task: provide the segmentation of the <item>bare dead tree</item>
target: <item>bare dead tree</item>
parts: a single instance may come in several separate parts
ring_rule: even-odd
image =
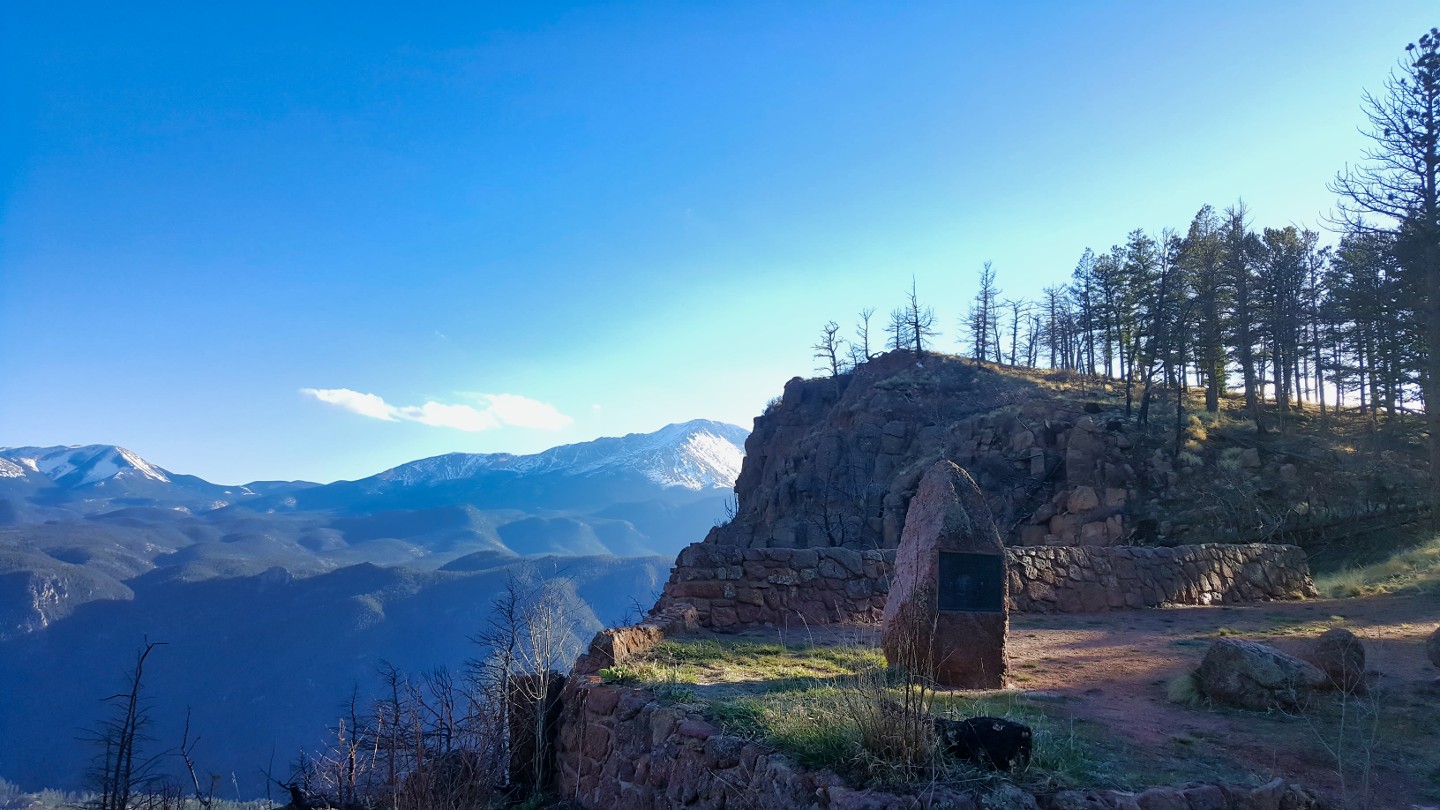
[[[909,348],[907,325],[907,314],[904,308],[896,308],[890,313],[889,320],[886,330],[888,338],[887,343],[890,348],[897,351]]]
[[[581,641],[574,631],[578,599],[574,592],[574,582],[567,577],[557,576],[537,581],[523,580],[512,572],[503,591],[496,598],[487,627],[473,639],[486,654],[470,663],[472,681],[505,715],[508,756],[514,781],[523,781],[530,790],[544,789],[548,774],[559,689],[581,648]]]
[[[868,361],[873,357],[870,340],[870,322],[875,312],[874,307],[867,307],[859,313],[859,320],[856,325],[856,339],[850,343],[851,366],[857,366]]]
[[[920,305],[916,282],[912,276],[912,283],[903,312],[905,334],[910,348],[917,357],[924,356],[928,341],[940,334],[936,327],[936,316],[932,307]]]
[[[187,708],[182,740],[178,749],[178,753],[191,780],[194,800],[202,810],[210,810],[214,803],[215,788],[221,778],[218,774],[210,774],[207,785],[202,786],[194,756],[194,749],[199,742],[199,735],[191,739],[191,710]]]
[[[137,795],[151,779],[158,756],[144,757],[140,750],[150,718],[143,694],[144,667],[151,653],[164,643],[145,640],[127,679],[127,689],[103,699],[112,708],[113,716],[102,722],[92,740],[103,747],[94,771],[98,789],[93,805],[98,810],[129,810],[134,807]]]
[[[840,376],[845,370],[845,353],[842,347],[844,340],[837,337],[840,326],[832,319],[823,326],[820,340],[812,347],[813,355],[820,363],[816,370],[834,377]]]

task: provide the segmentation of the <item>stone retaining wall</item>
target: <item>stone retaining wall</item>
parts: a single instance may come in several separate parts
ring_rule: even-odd
[[[1013,547],[1008,549],[1011,609],[1020,612],[1090,612],[1169,605],[1198,605],[1315,597],[1305,552],[1296,546],[1260,544],[1207,544],[1175,547]],[[694,606],[697,625],[722,631],[752,625],[792,626],[879,621],[883,612],[893,551],[857,551],[840,548],[744,548],[698,543],[683,549],[655,609],[657,613],[684,605]]]
[[[1115,609],[1156,607],[1164,605],[1202,605],[1316,597],[1305,552],[1297,546],[1262,544],[1205,544],[1169,548],[1149,547],[1030,547],[1009,549],[1011,610],[1023,612],[1097,612]]]
[[[582,808],[644,810],[662,808],[856,810],[976,810],[989,804],[981,797],[927,784],[920,796],[852,789],[831,771],[807,770],[763,744],[726,734],[705,719],[698,706],[664,703],[648,690],[600,683],[594,677],[573,677],[563,693],[560,726],[557,736],[555,786],[558,797]],[[1080,808],[1131,810],[1138,808],[1212,808],[1216,810],[1307,810],[1318,806],[1304,789],[1280,779],[1259,787],[1201,784],[1156,788],[1137,794],[1106,790],[1070,790],[1034,797],[1034,804],[1005,804],[1056,810]]]

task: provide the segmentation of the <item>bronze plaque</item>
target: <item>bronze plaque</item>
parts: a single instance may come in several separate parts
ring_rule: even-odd
[[[938,555],[938,606],[940,611],[955,612],[1003,612],[1005,608],[1005,555],[941,551]]]

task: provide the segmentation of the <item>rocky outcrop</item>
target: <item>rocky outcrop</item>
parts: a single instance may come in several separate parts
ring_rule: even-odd
[[[1328,687],[1327,675],[1310,664],[1262,643],[1223,637],[1212,644],[1196,673],[1196,683],[1203,696],[1214,702],[1241,708],[1263,711],[1274,708],[1293,709],[1301,707],[1312,692]]]
[[[797,547],[896,548],[903,530],[906,509],[924,471],[937,460],[948,459],[968,470],[984,492],[993,517],[1012,543],[1069,545],[1081,542],[1116,543],[1129,533],[1123,513],[1137,475],[1124,458],[1122,435],[1083,410],[1083,403],[1064,399],[1025,378],[1001,373],[955,357],[930,355],[918,360],[909,352],[894,352],[875,359],[838,378],[788,381],[782,398],[757,419],[746,445],[747,456],[736,484],[738,511],[733,521],[710,532],[708,543],[745,547]]]
[[[1022,612],[1076,613],[1176,605],[1202,605],[1316,597],[1303,550],[1293,546],[1211,544],[1170,548],[1121,547],[1007,548],[1010,610]],[[774,548],[745,549],[699,543],[682,550],[655,609],[663,611],[681,606],[693,607],[700,627],[726,631],[754,625],[790,626],[879,621],[886,601],[894,551],[857,551],[839,548],[803,549]]]
[[[1177,435],[1174,413],[1153,411],[1149,428],[1126,416],[1122,397],[1074,374],[999,369],[954,357],[891,352],[836,378],[789,380],[782,395],[755,421],[736,486],[737,510],[734,520],[709,532],[708,543],[744,547],[895,549],[902,535],[907,506],[925,469],[944,458],[966,469],[978,482],[1007,546],[1164,545],[1259,541],[1323,530],[1331,536],[1371,522],[1370,530],[1414,518],[1423,458],[1383,453],[1364,457],[1332,446],[1333,437],[1292,434],[1283,448],[1233,424],[1218,428],[1195,416],[1183,420]]]
[[[92,571],[82,566],[59,562],[38,551],[0,549],[0,641],[18,638],[43,629],[73,613],[80,605],[99,600],[131,600],[135,595],[129,586],[105,574]]]

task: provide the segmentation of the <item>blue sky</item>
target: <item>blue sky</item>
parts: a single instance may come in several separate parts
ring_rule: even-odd
[[[1440,21],[1432,2],[1317,2],[404,4],[84,4],[12,4],[0,33],[0,445],[119,443],[168,468],[226,483],[272,478],[349,479],[442,451],[525,451],[705,417],[747,425],[790,376],[813,373],[809,347],[828,318],[848,326],[867,305],[884,314],[899,303],[912,278],[941,317],[941,347],[952,349],[982,261],[992,260],[1005,295],[1030,295],[1066,279],[1082,249],[1119,243],[1130,229],[1184,228],[1200,205],[1247,201],[1258,225],[1317,224],[1334,203],[1325,183],[1364,147],[1358,102],[1364,88],[1377,89],[1406,44]]]

